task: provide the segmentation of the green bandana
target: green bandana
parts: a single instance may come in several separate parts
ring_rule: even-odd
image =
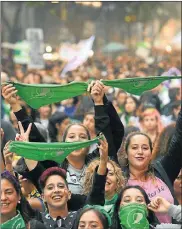
[[[85,205],[83,209],[90,209],[88,208],[93,209],[95,209],[100,212],[107,218],[109,226],[111,226],[111,217],[110,216],[104,208],[103,206],[97,205],[86,205],[86,207]]]
[[[18,155],[24,157],[28,159],[39,161],[50,160],[56,161],[56,162],[60,163],[72,152],[79,149],[88,147],[92,144],[100,142],[98,141],[103,137],[102,135],[94,139],[82,142],[72,142],[52,143],[48,143],[28,142],[24,142],[12,141],[9,146],[10,153],[11,152],[15,153]]]
[[[27,84],[11,82],[8,82],[5,84],[12,83],[14,87],[18,90],[17,95],[21,97],[28,105],[35,109],[37,109],[42,106],[47,105],[54,103],[59,102],[66,99],[81,95],[87,91],[88,86],[89,82],[72,82],[68,84],[63,85],[45,84]],[[162,82],[166,80],[175,79],[181,79],[182,76],[151,76],[144,78],[129,78],[125,79],[107,80],[102,80],[103,85],[124,89],[126,92],[137,95],[141,95],[145,91],[150,90],[156,87]]]
[[[18,211],[18,214],[16,216],[2,224],[1,225],[1,229],[26,229],[25,223],[20,213]]]
[[[105,198],[105,203],[104,208],[112,218],[113,215],[114,209],[114,206],[117,200],[118,196],[118,194],[115,194],[111,200],[106,200]]]
[[[147,208],[146,206],[142,204],[132,203],[121,207],[119,213],[120,225],[121,225],[123,229],[149,229],[149,223],[147,219]]]
[[[175,79],[181,79],[182,77],[182,76],[147,76],[149,77],[141,78],[128,78],[124,79],[108,80],[102,80],[102,82],[104,85],[122,89],[129,93],[136,95],[140,95],[145,91],[150,90],[156,87],[161,83],[166,80]]]

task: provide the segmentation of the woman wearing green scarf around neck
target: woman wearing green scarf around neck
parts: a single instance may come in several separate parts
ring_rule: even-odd
[[[104,208],[109,214],[112,218],[113,211],[114,209],[114,205],[117,199],[121,189],[125,184],[125,180],[121,169],[115,161],[109,159],[106,164],[108,172],[106,177],[105,192],[105,203]],[[92,187],[93,181],[93,175],[96,168],[101,162],[99,159],[94,159],[89,165],[86,170],[85,175],[83,187],[83,193],[84,195],[88,195],[90,192]]]
[[[112,221],[112,225],[111,229],[153,229],[159,222],[155,215],[152,211],[147,209],[147,207],[150,202],[150,201],[145,191],[139,186],[126,186],[126,187],[122,189],[115,204],[113,216]]]
[[[15,229],[17,228],[22,229],[26,229],[26,227],[29,222],[35,215],[35,213],[31,208],[28,203],[21,195],[21,189],[18,181],[17,178],[7,171],[4,171],[1,175],[1,229]]]

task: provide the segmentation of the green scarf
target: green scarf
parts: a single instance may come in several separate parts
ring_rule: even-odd
[[[136,203],[132,203],[125,206],[122,206],[119,211],[119,213],[120,225],[121,225],[123,229],[149,229],[149,223],[147,219],[147,209],[146,205]]]
[[[1,225],[1,229],[26,229],[26,226],[24,221],[19,211],[18,210],[18,214],[16,216],[2,224]]]
[[[103,137],[102,135],[94,139],[82,142],[72,142],[52,143],[48,143],[28,142],[24,142],[12,141],[9,146],[10,153],[11,152],[15,153],[18,155],[24,157],[28,159],[39,161],[50,160],[56,161],[56,162],[60,163],[72,152],[79,149],[88,147],[92,144],[100,142],[98,141]]]
[[[117,200],[118,196],[118,194],[115,194],[112,198],[111,200],[106,200],[105,198],[105,203],[104,207],[105,211],[107,211],[111,218],[112,218],[114,210],[114,206]]]
[[[54,103],[59,102],[66,99],[81,95],[86,92],[89,84],[89,82],[72,82],[68,84],[63,85],[45,84],[27,84],[10,82],[5,83],[6,84],[11,83],[18,90],[17,95],[21,97],[28,105],[35,109],[37,109],[42,106]],[[156,87],[162,82],[166,80],[175,79],[181,79],[182,76],[150,76],[145,78],[129,78],[125,79],[107,80],[102,80],[102,83],[107,86],[124,89],[126,92],[137,95],[141,95],[145,91],[150,90]]]

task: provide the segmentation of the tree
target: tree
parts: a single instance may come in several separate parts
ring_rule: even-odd
[[[6,26],[7,31],[8,29],[9,37],[9,42],[14,43],[20,39],[21,30],[20,23],[20,13],[22,9],[23,3],[24,2],[2,2],[1,7],[2,26],[2,41],[3,39],[3,30]],[[5,12],[5,7],[8,7],[8,4],[11,4],[13,6],[14,10],[13,20],[11,21],[10,22],[9,16],[10,15]],[[7,4],[7,6],[4,5]]]

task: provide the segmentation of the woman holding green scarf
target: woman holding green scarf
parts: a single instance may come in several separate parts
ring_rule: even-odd
[[[116,160],[117,160],[117,150],[119,147],[124,134],[124,129],[122,124],[119,119],[115,110],[111,103],[108,103],[107,99],[104,96],[104,86],[97,81],[91,89],[91,95],[94,102],[95,114],[95,120],[96,128],[98,132],[102,132],[105,136],[109,145],[109,156]],[[98,149],[88,155],[88,148],[82,150],[82,153],[77,151],[69,156],[64,161],[60,166],[69,172],[68,177],[70,176],[70,184],[74,182],[76,183],[71,185],[76,188],[75,184],[77,184],[78,189],[72,190],[72,192],[77,194],[81,192],[82,188],[80,184],[86,168],[89,162],[96,157],[99,157]],[[21,121],[25,131],[32,122],[32,129],[30,133],[29,141],[41,141],[42,137],[36,128],[30,117],[28,117],[22,109],[16,96],[16,90],[11,85],[3,86],[2,93],[6,100],[11,106],[18,120]],[[24,177],[30,179],[38,189],[37,181],[41,174],[45,169],[56,165],[49,161],[35,162],[27,163],[28,160],[23,159],[18,164],[21,170],[17,170]],[[69,141],[71,142],[81,140],[87,140],[90,138],[88,130],[83,126],[79,124],[73,124],[67,128],[63,137],[63,141]],[[110,128],[111,125],[113,128],[113,135],[116,137],[113,137]],[[72,176],[73,174],[77,174],[76,176]],[[71,178],[74,178],[72,182]]]
[[[7,171],[4,171],[1,175],[1,229],[17,229],[15,228],[22,229],[26,229],[31,220],[31,219],[35,218],[36,211],[32,210],[30,206],[26,200],[21,194],[21,189],[18,181],[17,178]]]
[[[107,168],[108,172],[106,177],[105,192],[105,201],[104,208],[109,214],[112,218],[113,211],[114,209],[114,205],[117,199],[121,189],[125,184],[125,179],[122,173],[122,171],[121,169],[115,161],[109,159],[107,162]],[[100,161],[99,159],[95,159],[89,164],[86,170],[84,179],[83,188],[83,193],[84,195],[88,195],[90,192],[92,188],[94,175],[94,172],[97,166],[99,165]]]
[[[111,229],[153,229],[159,222],[152,211],[147,209],[147,205],[151,202],[150,201],[145,191],[139,186],[128,186],[124,188],[123,188],[116,201],[112,220],[112,225]]]

